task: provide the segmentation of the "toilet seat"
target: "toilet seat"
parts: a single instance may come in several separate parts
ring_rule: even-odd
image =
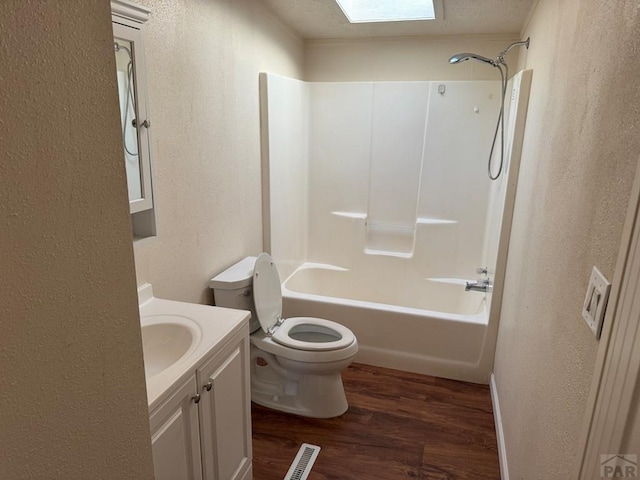
[[[250,341],[252,345],[263,351],[274,355],[278,357],[303,363],[320,364],[324,364],[342,361],[351,358],[357,354],[359,348],[357,340],[345,348],[333,350],[316,351],[295,349],[281,344],[275,341],[272,336],[267,335],[261,329],[250,335]]]
[[[354,334],[347,328],[334,322],[324,319],[308,317],[294,317],[288,319],[279,326],[271,336],[277,342],[283,345],[300,350],[315,351],[327,351],[341,349],[347,347],[353,343],[355,339]]]
[[[263,331],[275,341],[281,345],[298,350],[313,352],[330,351],[347,348],[355,342],[355,335],[347,328],[330,320],[308,317],[299,317],[291,318],[285,321],[282,317],[282,295],[280,279],[273,259],[267,253],[262,253],[257,257],[254,268],[253,281],[254,302],[257,316]]]

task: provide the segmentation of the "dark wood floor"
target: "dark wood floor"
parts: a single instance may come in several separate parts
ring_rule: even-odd
[[[338,479],[343,480],[391,480],[408,478],[443,480],[499,480],[500,476],[491,400],[488,387],[353,363],[342,375],[350,408],[342,417],[328,420],[310,419],[277,412],[252,404],[254,480],[282,480],[302,443],[316,444],[322,448],[308,480]]]

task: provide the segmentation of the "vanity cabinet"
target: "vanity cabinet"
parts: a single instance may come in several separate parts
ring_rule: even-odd
[[[221,345],[215,347],[198,366],[190,377],[170,394],[167,399],[151,412],[150,419],[155,476],[157,480],[248,480],[252,478],[252,461],[251,436],[248,327],[245,327]]]
[[[199,405],[201,432],[203,475],[204,480],[241,480],[247,478],[246,474],[251,464],[250,386],[248,367],[248,337],[239,342],[235,343],[217,355],[212,356],[197,372],[197,376],[202,395]]]
[[[150,422],[155,480],[161,480],[202,480],[200,433],[199,419],[197,406],[193,400],[196,383],[196,375],[194,374],[171,394],[168,399],[155,410],[150,416]]]

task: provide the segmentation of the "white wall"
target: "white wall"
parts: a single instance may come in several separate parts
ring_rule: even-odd
[[[447,60],[454,54],[464,52],[473,52],[493,58],[508,45],[519,38],[510,35],[482,35],[478,36],[451,36],[403,37],[372,39],[330,40],[306,41],[305,46],[305,81],[398,81],[421,80],[496,80],[500,77],[497,70],[479,62],[468,61],[458,65],[450,65]],[[516,48],[507,57],[508,63],[515,68],[518,52]]]
[[[640,50],[640,12],[635,1],[618,1],[614,10],[608,2],[563,2],[540,0],[523,37],[531,35],[531,47],[523,58],[523,66],[534,69],[510,248],[495,365],[495,372],[504,427],[510,477],[516,479],[570,478],[576,457],[576,448],[590,385],[598,342],[584,323],[580,313],[591,269],[594,264],[612,280],[629,193],[640,153],[640,119],[638,115],[640,64],[632,60]]]
[[[0,479],[109,479],[120,478],[153,479],[153,473],[126,180],[123,159],[109,1],[76,2],[7,0],[0,2],[0,216],[1,285],[0,384]]]
[[[259,71],[268,71],[298,78],[302,76],[303,48],[301,40],[282,26],[258,0],[191,0],[184,2],[166,2],[159,0],[143,0],[153,11],[148,23],[147,56],[150,112],[152,121],[152,152],[154,156],[154,187],[158,218],[158,236],[155,240],[135,246],[137,283],[151,282],[157,296],[191,302],[211,302],[212,298],[206,283],[212,276],[247,255],[255,255],[262,250],[261,182],[259,116]]]

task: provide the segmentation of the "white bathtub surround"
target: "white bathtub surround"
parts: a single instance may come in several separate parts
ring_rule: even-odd
[[[285,285],[285,314],[290,315],[315,315],[345,324],[357,334],[361,347],[359,361],[487,384],[491,370],[501,295],[464,292],[465,282],[478,280],[477,267],[487,267],[496,274],[496,287],[501,287],[529,85],[530,71],[516,75],[510,83],[506,119],[506,166],[503,176],[494,183],[487,178],[487,161],[500,102],[500,81],[306,83],[266,74],[261,75],[263,111],[263,195],[265,199],[265,241],[277,262],[284,264],[290,276]],[[292,140],[283,126],[289,123],[307,126],[308,132]],[[302,88],[306,88],[306,112],[297,101],[294,109],[287,107]],[[291,181],[297,198],[286,197]],[[331,268],[311,268],[309,264],[324,264]],[[290,89],[292,82],[300,84],[297,90]],[[273,229],[273,225],[287,225],[282,229]],[[307,137],[308,145],[299,145]],[[493,155],[499,159],[499,147]]]

